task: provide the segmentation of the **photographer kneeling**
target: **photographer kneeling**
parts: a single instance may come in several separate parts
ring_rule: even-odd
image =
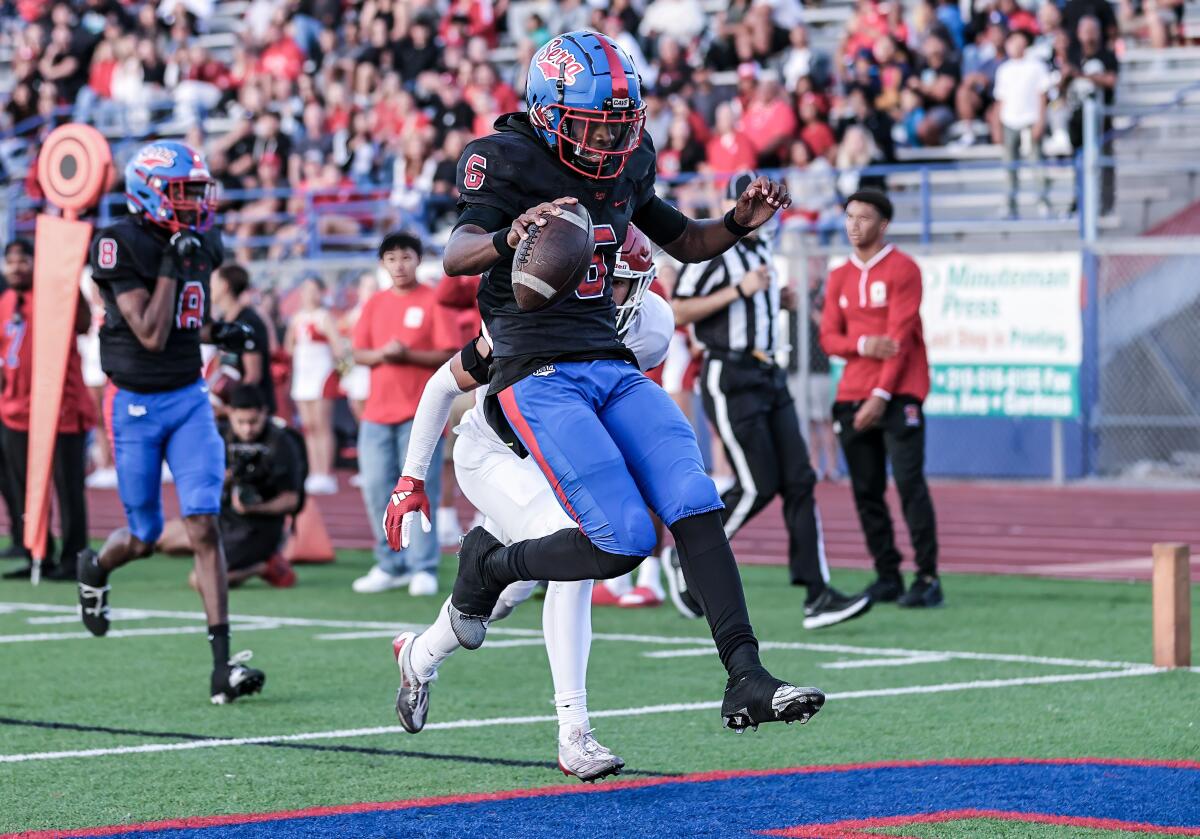
[[[271,421],[262,392],[255,385],[241,385],[235,388],[229,400],[228,425],[224,431],[227,467],[220,519],[220,525],[230,588],[258,575],[274,587],[289,587],[295,584],[295,572],[281,553],[287,517],[295,514],[303,503],[302,490],[307,469],[303,449],[293,438],[293,432]],[[172,555],[190,555],[191,549],[181,520],[167,522],[157,550]],[[193,575],[188,582],[195,588]]]

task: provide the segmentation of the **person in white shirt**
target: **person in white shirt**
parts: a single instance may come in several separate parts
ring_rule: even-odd
[[[1017,167],[1012,165],[1021,157],[1021,149],[1027,133],[1031,157],[1039,166],[1038,178],[1041,186],[1038,205],[1040,213],[1044,216],[1049,215],[1049,179],[1040,165],[1044,159],[1041,145],[1046,126],[1047,93],[1052,83],[1049,69],[1045,63],[1026,53],[1031,42],[1029,34],[1021,30],[1015,30],[1006,37],[1005,46],[1008,59],[996,69],[993,94],[998,106],[1003,138],[1004,161],[1011,166],[1009,175],[1008,216],[1017,217],[1017,201],[1019,174]]]

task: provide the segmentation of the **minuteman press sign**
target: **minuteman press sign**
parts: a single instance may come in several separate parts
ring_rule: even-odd
[[[932,388],[924,410],[930,416],[984,417],[1077,418],[1080,412],[1079,371],[1082,356],[1081,261],[1079,253],[940,256],[915,256],[923,275],[922,318],[931,371]]]

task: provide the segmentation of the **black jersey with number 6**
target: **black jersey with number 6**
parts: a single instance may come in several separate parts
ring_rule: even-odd
[[[530,126],[526,114],[508,114],[496,121],[497,132],[469,143],[461,157],[457,169],[460,221],[470,223],[472,208],[482,208],[499,222],[492,230],[508,227],[517,216],[536,205],[562,197],[574,197],[589,211],[594,226],[596,247],[591,270],[576,292],[553,306],[533,312],[522,312],[515,303],[511,282],[511,260],[502,259],[485,274],[478,293],[479,308],[492,340],[494,354],[504,369],[506,359],[537,358],[628,357],[616,334],[611,278],[617,252],[633,215],[654,198],[656,154],[646,134],[617,179],[591,180],[565,168]]]
[[[203,248],[192,262],[191,271],[178,281],[171,319],[171,329],[164,349],[160,352],[151,351],[142,345],[120,312],[117,299],[121,294],[140,289],[153,293],[163,255],[169,243],[169,232],[129,215],[100,231],[93,237],[89,259],[93,279],[99,288],[105,307],[105,320],[99,332],[102,368],[116,386],[123,389],[138,392],[160,392],[178,389],[196,381],[201,376],[200,329],[210,318],[209,286],[211,273],[222,263],[223,251],[218,231],[203,234]]]

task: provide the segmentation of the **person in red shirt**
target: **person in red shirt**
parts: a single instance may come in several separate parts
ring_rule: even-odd
[[[820,330],[820,344],[826,353],[846,360],[833,408],[833,419],[848,466],[856,506],[878,577],[866,591],[875,602],[899,601],[901,607],[941,606],[944,597],[937,574],[937,544],[935,512],[924,474],[925,424],[922,406],[931,386],[920,312],[922,292],[921,272],[915,262],[883,239],[894,210],[887,196],[874,190],[861,190],[848,197],[844,221],[853,252],[848,262],[829,273]],[[895,546],[892,522],[885,500],[889,459],[912,540],[918,575],[906,593],[900,571],[901,557]]]
[[[353,334],[354,361],[370,368],[370,387],[359,428],[358,451],[362,494],[376,540],[374,552],[376,564],[368,574],[354,581],[353,590],[360,593],[381,592],[408,584],[410,595],[433,595],[437,593],[436,568],[440,552],[436,537],[437,513],[433,516],[434,535],[415,530],[409,548],[392,552],[378,523],[383,521],[391,490],[401,475],[412,423],[422,391],[433,374],[459,347],[459,331],[451,312],[439,304],[435,290],[417,283],[416,272],[423,251],[419,237],[403,232],[393,232],[384,237],[378,253],[381,264],[391,278],[393,287],[372,296],[365,304]],[[434,511],[439,505],[442,446],[439,442],[429,472],[425,488]]]
[[[7,482],[13,490],[11,514],[18,520],[24,515],[28,437],[31,410],[33,333],[33,246],[20,238],[9,243],[4,252],[4,273],[10,287],[0,295],[0,357],[3,361],[3,387],[0,391],[0,438],[3,448]],[[96,409],[82,378],[81,361],[75,341],[71,339],[55,449],[53,475],[62,529],[62,544],[57,563],[51,556],[52,544],[47,546],[42,575],[46,579],[75,581],[75,557],[87,546],[87,515],[85,490],[87,435],[97,424]],[[91,322],[91,309],[79,294],[74,326],[76,334],[86,334]],[[32,565],[27,565],[4,574],[5,578],[29,577]]]
[[[757,161],[754,143],[743,133],[737,129],[733,109],[728,103],[724,103],[716,109],[714,134],[706,146],[706,160],[709,170],[718,175],[725,175],[725,178],[718,178],[716,186],[723,188],[729,176],[739,171],[753,168]]]

